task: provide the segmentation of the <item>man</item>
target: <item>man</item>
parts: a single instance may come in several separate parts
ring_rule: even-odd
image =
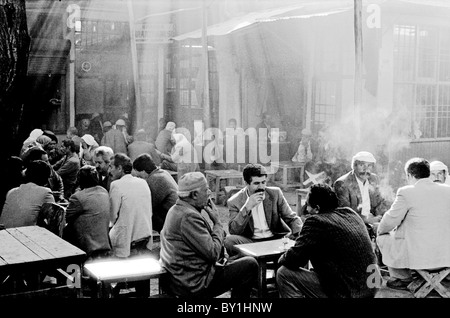
[[[97,113],[93,113],[91,117],[90,134],[94,137],[97,144],[100,144],[103,137],[103,126],[102,119],[100,114],[96,112]]]
[[[166,289],[176,296],[188,298],[205,298],[217,296],[231,289],[231,297],[249,298],[252,287],[256,282],[258,267],[256,260],[251,257],[246,257],[233,261],[228,261],[223,258],[224,252],[224,239],[226,234],[220,222],[217,208],[209,199],[211,192],[208,187],[206,179],[201,172],[190,172],[181,177],[178,184],[179,188],[178,194],[179,198],[176,203],[169,211],[166,218],[166,222],[161,233],[161,250],[160,254],[162,266],[167,270],[169,275],[164,283]],[[203,210],[209,216],[209,220],[201,213]],[[211,229],[209,221],[213,224]]]
[[[139,155],[144,154],[149,154],[152,158],[155,164],[159,166],[160,164],[160,158],[155,148],[155,145],[146,141],[146,133],[144,129],[139,129],[135,134],[134,141],[127,146],[129,156],[132,161],[133,162]]]
[[[266,151],[268,156],[272,155],[271,154],[271,116],[266,112],[265,111],[262,115],[262,121],[255,126],[258,142],[258,149],[262,147],[266,147]],[[264,153],[264,148],[261,149],[263,150],[258,150],[258,159],[260,162],[260,152]]]
[[[36,225],[40,211],[45,203],[51,203],[55,202],[51,190],[44,186],[48,181],[50,174],[50,168],[48,164],[41,160],[39,160],[30,162],[25,173],[26,183],[20,185],[19,187],[11,189],[7,194],[6,199],[0,218],[0,224],[3,224],[6,228]]]
[[[47,183],[43,185],[51,189],[55,199],[59,203],[63,202],[65,203],[67,202],[64,197],[64,187],[62,178],[58,175],[51,165],[49,165],[51,170],[50,175]],[[27,168],[30,163],[37,160],[41,160],[47,163],[49,163],[48,155],[40,146],[36,146],[29,149],[26,153],[24,160],[24,166]]]
[[[153,212],[152,219],[153,231],[161,232],[169,209],[175,204],[178,198],[177,194],[178,186],[173,177],[168,172],[157,167],[151,156],[147,154],[142,154],[133,161],[134,175],[145,180],[150,188],[152,199],[152,210]]]
[[[76,148],[74,140],[63,140],[62,142],[61,149],[65,156],[53,166],[53,167],[60,177],[62,178],[64,187],[64,196],[67,201],[75,191],[77,180],[77,175],[80,168],[80,159],[76,152]]]
[[[391,279],[387,283],[387,287],[403,289],[412,281],[410,269],[431,269],[443,267],[450,267],[450,232],[448,228],[450,221],[450,186],[430,181],[430,164],[424,158],[411,158],[405,165],[405,172],[408,185],[400,188],[397,192],[395,200],[391,207],[384,215],[378,227],[378,233],[377,242],[382,255],[383,263],[388,266]]]
[[[111,248],[109,234],[110,198],[107,191],[99,185],[99,176],[95,168],[89,165],[85,165],[79,170],[78,177],[80,190],[71,196],[66,212],[66,220],[67,224],[64,229],[63,238],[67,241],[85,251],[89,259],[108,255]]]
[[[165,129],[161,130],[158,135],[155,142],[155,145],[158,151],[160,151],[162,154],[170,156],[174,144],[172,140],[172,133],[175,129],[176,125],[174,122],[168,122],[166,125]]]
[[[125,127],[125,121],[121,119],[120,119],[116,121],[116,127],[115,129],[111,129],[107,132],[104,135],[101,142],[101,145],[110,147],[113,151],[115,153],[122,153],[127,154],[127,142],[124,135],[122,131],[122,127]]]
[[[109,173],[109,168],[111,159],[114,155],[113,150],[109,147],[105,146],[101,146],[96,148],[94,152],[94,163],[97,171],[99,175],[99,184],[109,192],[111,180]]]
[[[372,227],[381,220],[382,214],[388,209],[386,201],[382,197],[378,187],[378,179],[376,175],[372,173],[376,160],[370,152],[362,151],[354,155],[352,159],[352,170],[346,174],[338,178],[334,184],[334,189],[338,198],[340,207],[349,207],[359,214],[367,225],[373,239],[376,234],[372,231]]]
[[[325,184],[312,185],[307,198],[308,211],[310,215],[306,219],[301,232],[294,245],[279,259],[278,264],[282,266],[277,270],[277,281],[280,297],[285,298],[297,298],[301,297],[314,298],[365,298],[374,297],[377,289],[369,287],[368,282],[373,272],[369,271],[371,265],[376,264],[376,257],[372,248],[371,242],[363,222],[359,216],[352,210],[348,208],[338,208],[338,200],[332,188]],[[309,260],[315,271],[310,271],[304,268],[307,264]]]
[[[445,164],[440,161],[432,161],[430,164],[430,177],[433,182],[436,182],[446,184],[450,184],[450,179],[448,176],[448,168]]]
[[[114,256],[125,258],[137,254],[145,253],[152,249],[152,203],[150,190],[146,182],[140,178],[135,177],[131,175],[132,169],[131,160],[125,155],[120,153],[114,155],[111,160],[109,172],[112,178],[109,195],[111,203],[111,207],[110,220],[112,227],[109,233]]]
[[[266,187],[267,177],[267,172],[264,166],[257,164],[248,164],[243,171],[243,175],[246,187],[241,190],[230,198],[227,203],[230,215],[229,224],[229,231],[230,235],[225,239],[225,245],[230,256],[238,255],[239,251],[235,247],[235,245],[279,238],[291,232],[290,237],[294,240],[298,235],[302,226],[302,221],[296,213],[292,211],[279,187]]]

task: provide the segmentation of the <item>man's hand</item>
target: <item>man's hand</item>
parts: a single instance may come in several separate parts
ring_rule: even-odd
[[[212,222],[215,224],[219,222],[219,214],[218,210],[216,206],[212,201],[213,200],[209,200],[209,204],[204,207],[204,209],[209,216]]]
[[[364,219],[365,223],[371,224],[372,225],[376,223],[379,223],[381,220],[382,216],[380,215],[375,216],[371,214],[368,215],[364,217],[366,218]]]
[[[245,204],[245,208],[249,211],[260,203],[264,200],[265,194],[264,192],[255,192],[254,194],[250,195]]]

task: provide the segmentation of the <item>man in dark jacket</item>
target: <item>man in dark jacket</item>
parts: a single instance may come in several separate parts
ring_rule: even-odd
[[[175,204],[178,198],[177,192],[178,190],[178,186],[173,177],[168,172],[157,167],[149,154],[140,154],[133,162],[133,168],[134,170],[132,174],[145,180],[150,188],[152,197],[152,211],[153,209],[152,220],[153,230],[160,232],[163,227],[168,210]]]
[[[277,281],[280,297],[285,298],[296,298],[300,297],[315,298],[367,298],[374,297],[381,279],[371,242],[362,219],[352,210],[348,208],[338,208],[338,200],[333,190],[327,184],[318,184],[312,186],[307,199],[308,211],[311,215],[306,218],[302,230],[293,247],[280,257],[278,262],[281,266],[277,272]],[[315,271],[310,271],[304,268],[310,262]]]

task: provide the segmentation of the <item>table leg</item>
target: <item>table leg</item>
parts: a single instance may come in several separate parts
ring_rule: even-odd
[[[266,286],[266,278],[267,266],[266,261],[259,261],[258,283],[258,289],[257,294],[258,298],[264,298],[265,294]]]
[[[303,188],[304,177],[305,169],[305,165],[303,165],[300,170],[300,180],[301,186],[299,186]]]

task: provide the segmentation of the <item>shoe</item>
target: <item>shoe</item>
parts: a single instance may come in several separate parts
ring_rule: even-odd
[[[386,286],[393,289],[402,290],[409,290],[407,289],[408,285],[412,282],[412,279],[408,279],[404,280],[400,279],[393,279],[387,281]]]

